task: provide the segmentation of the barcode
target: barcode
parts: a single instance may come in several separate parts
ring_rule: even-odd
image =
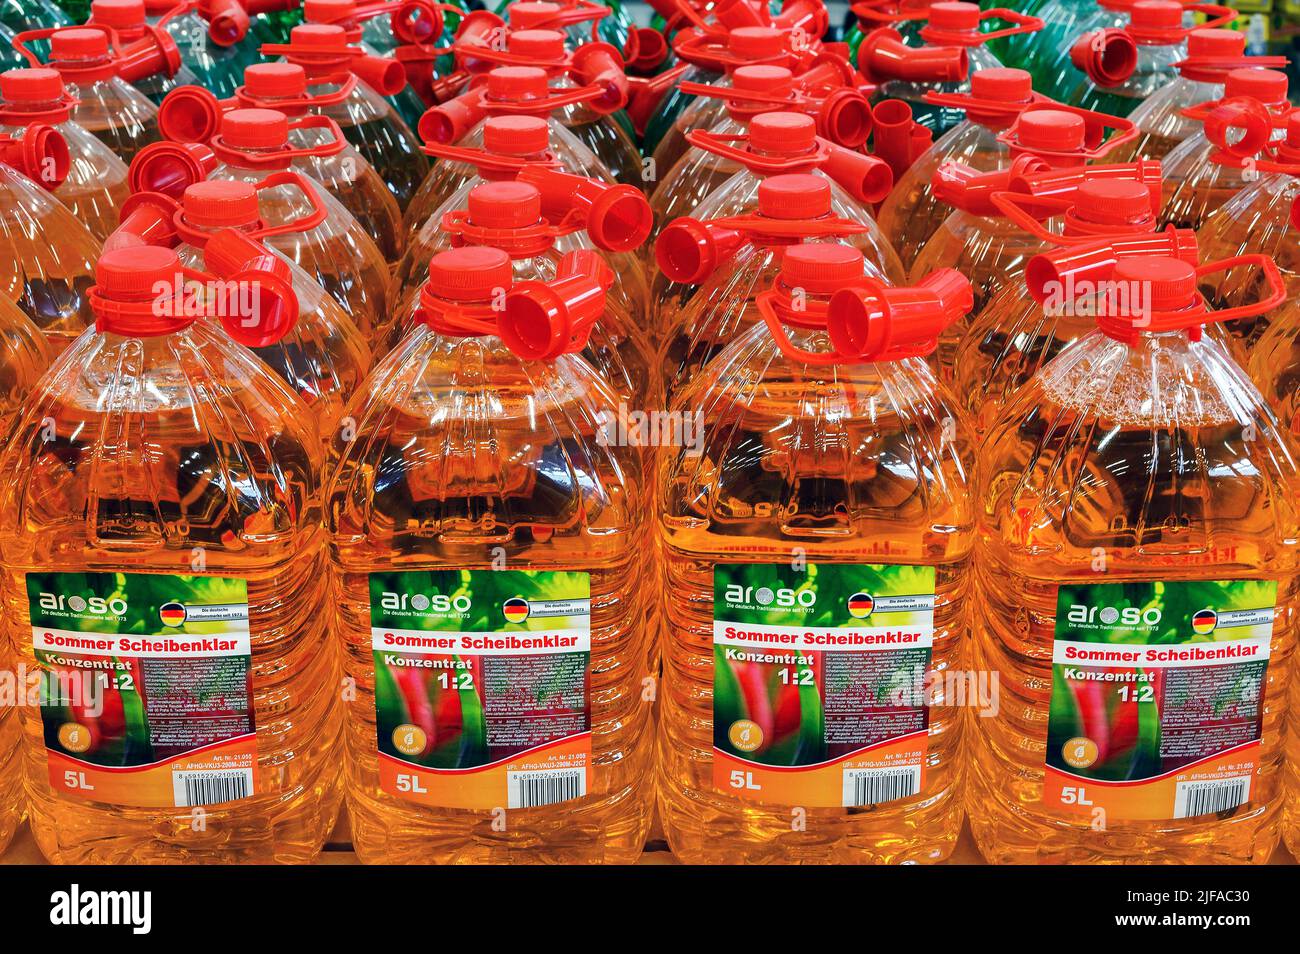
[[[507,773],[508,799],[508,808],[529,808],[550,805],[586,795],[586,773],[584,769],[556,769]]]
[[[172,773],[175,807],[188,807],[233,801],[249,797],[253,787],[253,769],[232,769],[226,770],[177,771]]]
[[[1176,783],[1174,818],[1187,818],[1235,809],[1249,800],[1251,776],[1244,776],[1217,780]]]
[[[854,807],[878,804],[912,796],[919,793],[922,767],[918,766],[894,769],[845,769],[843,773],[843,806]]]

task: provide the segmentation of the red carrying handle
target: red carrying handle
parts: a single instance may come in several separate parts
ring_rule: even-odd
[[[837,216],[827,216],[809,219],[778,219],[762,215],[745,215],[708,220],[680,217],[671,221],[660,231],[655,243],[655,258],[660,270],[670,281],[697,285],[731,259],[744,244],[765,239],[791,243],[814,237],[835,236],[845,237],[870,231],[867,225]]]
[[[928,44],[939,46],[971,46],[982,45],[993,40],[1040,31],[1044,26],[1043,19],[1006,8],[989,8],[979,12],[978,23],[974,30],[961,30],[936,27],[932,20],[919,30],[920,37]],[[997,29],[983,30],[982,26],[991,21],[998,21],[1009,25]]]
[[[1108,114],[1067,105],[1048,100],[1043,102],[1031,103],[1019,112],[1016,123],[998,135],[998,141],[1007,145],[1014,155],[1027,152],[1046,158],[1063,158],[1071,161],[1090,162],[1104,157],[1119,146],[1138,138],[1139,130],[1130,120]],[[1069,113],[1078,116],[1083,120],[1085,129],[1084,148],[1077,152],[1061,152],[1022,146],[1017,137],[1019,121],[1029,114],[1044,110]],[[1106,130],[1111,130],[1111,136],[1106,137]]]
[[[824,90],[821,95],[811,95],[794,88],[786,93],[770,93],[686,81],[679,84],[678,88],[687,95],[724,99],[730,108],[733,104],[743,104],[751,107],[745,112],[793,111],[813,116],[817,121],[818,134],[838,145],[856,149],[867,142],[873,127],[872,107],[866,96],[854,89],[841,88]]]
[[[308,232],[324,223],[328,214],[320,194],[314,185],[304,176],[296,172],[286,170],[273,173],[257,182],[254,188],[259,191],[286,185],[295,187],[302,192],[312,210],[306,214],[274,226],[262,226],[248,234],[258,238],[263,238],[289,234],[299,234]]]
[[[219,133],[208,140],[213,153],[223,161],[244,168],[255,168],[264,167],[277,168],[294,159],[304,157],[321,157],[337,155],[346,148],[347,143],[339,126],[334,120],[326,116],[310,115],[289,123],[288,128],[289,132],[306,129],[324,129],[330,133],[330,139],[318,145],[296,148],[287,146],[273,150],[251,152],[226,145],[223,137]]]
[[[516,175],[525,168],[531,166],[559,167],[558,159],[547,162],[541,162],[535,158],[500,155],[481,149],[462,147],[426,141],[421,150],[428,155],[472,166],[481,171],[490,171]]]

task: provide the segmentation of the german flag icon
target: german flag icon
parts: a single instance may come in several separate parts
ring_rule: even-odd
[[[1218,620],[1217,611],[1207,608],[1196,612],[1192,618],[1192,628],[1195,634],[1200,635],[1206,635],[1214,631],[1217,625]]]
[[[503,613],[507,622],[514,623],[521,623],[529,617],[530,607],[526,599],[519,597],[513,597],[505,601],[502,606]]]
[[[184,624],[187,618],[187,612],[185,606],[178,602],[172,601],[162,605],[159,610],[159,615],[163,626],[170,627],[178,627]]]
[[[863,592],[858,592],[850,597],[847,604],[850,615],[857,619],[864,619],[870,616],[874,609],[874,600],[872,596]]]

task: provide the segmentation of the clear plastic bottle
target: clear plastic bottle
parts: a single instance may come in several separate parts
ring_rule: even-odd
[[[32,123],[52,124],[67,144],[68,160],[67,174],[53,194],[101,241],[116,227],[121,206],[129,194],[128,167],[107,145],[70,118],[73,106],[58,71],[41,68],[13,70],[0,74],[0,132],[14,133]]]
[[[937,139],[966,118],[962,110],[926,100],[926,92],[969,93],[972,89],[970,77],[980,72],[1002,68],[1002,64],[987,45],[990,41],[1024,34],[1033,35],[1043,26],[1039,19],[1006,9],[981,11],[978,4],[963,2],[938,2],[928,5],[926,21],[918,33],[925,47],[904,47],[894,42],[898,34],[892,29],[877,30],[867,36],[859,48],[857,62],[865,74],[883,80],[876,95],[880,99],[899,99],[908,103],[917,122],[933,131]]]
[[[954,272],[937,273],[915,288],[892,288],[864,279],[861,252],[837,243],[789,247],[779,279],[759,299],[764,319],[731,341],[675,399],[671,410],[698,417],[700,445],[672,449],[661,464],[657,487],[659,520],[667,564],[667,600],[658,779],[661,818],[671,849],[685,863],[839,863],[940,861],[952,851],[962,824],[961,717],[932,674],[963,669],[968,570],[975,525],[966,486],[970,449],[958,417],[921,357],[941,327],[970,305],[969,284]],[[886,647],[879,636],[891,630],[898,639]],[[802,825],[791,824],[792,806],[799,806]],[[922,683],[935,691],[928,701],[918,691]]]
[[[1045,24],[1039,32],[1009,39],[1003,60],[1004,65],[1025,69],[1032,73],[1034,89],[1048,98],[1061,102],[1087,77],[1072,61],[1072,52],[1079,37],[1105,30],[1118,31],[1128,23],[1131,10],[1137,0],[1049,0],[1034,13]]]
[[[543,217],[542,192],[529,182],[507,181],[483,183],[470,191],[464,208],[446,213],[434,243],[427,250],[426,266],[421,272],[423,283],[428,281],[427,260],[453,247],[484,246],[500,249],[510,256],[514,281],[553,281],[563,255],[591,244],[577,233],[582,229],[573,216],[554,224]],[[604,313],[593,323],[582,355],[629,408],[649,409],[661,406],[660,384],[652,347],[638,316],[644,303],[631,301],[625,286],[615,278],[606,294]],[[387,354],[417,323],[422,286],[411,285],[401,295],[385,342]]]
[[[877,218],[883,232],[898,254],[904,269],[910,269],[918,253],[952,211],[930,188],[933,176],[940,166],[949,162],[959,163],[977,172],[991,172],[1005,166],[1009,160],[1008,146],[997,136],[1011,126],[1022,107],[1041,100],[1033,94],[1030,75],[1022,70],[999,68],[975,71],[971,75],[971,92],[967,94],[950,94],[944,97],[949,109],[960,110],[959,102],[965,102],[965,121],[955,124],[907,168],[880,207]]]
[[[145,0],[91,0],[89,25],[96,25],[113,29],[117,43],[124,45],[136,44],[143,40],[166,43],[169,47],[165,54],[169,62],[169,68],[130,80],[131,84],[155,105],[159,105],[168,92],[179,86],[198,83],[197,78],[184,64],[179,47],[163,27],[154,32],[147,21]],[[178,3],[175,10],[179,12],[183,7]]]
[[[1208,312],[1196,289],[1197,276],[1230,263],[1194,266],[1171,258],[1132,258],[1117,264],[1099,330],[1076,341],[1038,372],[995,425],[983,445],[976,480],[980,500],[975,667],[998,674],[1001,702],[990,718],[972,719],[970,816],[975,839],[986,859],[999,863],[1235,863],[1266,861],[1277,843],[1285,698],[1292,660],[1297,560],[1297,465],[1275,419],[1245,374],[1201,326],[1229,315]],[[1273,270],[1269,298],[1245,310],[1269,307],[1285,294]],[[1259,255],[1234,267],[1273,268]]]
[[[259,192],[262,220],[270,228],[300,221],[315,213],[317,205],[325,210],[325,219],[313,228],[270,235],[267,242],[312,275],[334,297],[369,341],[389,312],[390,278],[387,264],[375,241],[344,207],[319,184],[298,170],[317,192],[315,204],[307,202],[298,188],[279,186]],[[177,198],[185,186],[208,177],[256,184],[272,172],[291,168],[295,159],[315,148],[299,149],[289,145],[290,130],[296,127],[328,130],[336,142],[340,137],[332,121],[315,115],[291,123],[281,112],[263,109],[235,109],[222,115],[221,132],[211,141],[211,150],[201,146],[162,143],[143,153],[130,169],[136,191],[169,191]],[[208,161],[181,171],[181,163],[191,161],[196,152]]]
[[[232,96],[248,65],[262,61],[261,45],[283,39],[262,14],[251,15],[242,25],[233,24],[228,20],[209,21],[198,6],[177,0],[145,0],[147,20],[151,26],[158,26],[165,30],[177,45],[183,64],[196,77],[196,82],[220,98]]]
[[[1082,180],[1073,194],[1054,197],[1051,211],[1061,222],[1059,236],[1033,220],[1027,202],[1018,218],[1027,229],[1054,249],[1029,260],[1022,279],[998,289],[950,347],[951,361],[939,367],[939,377],[951,387],[977,437],[984,435],[1033,374],[1072,342],[1094,330],[1098,304],[1116,262],[1121,257],[1167,255],[1199,264],[1197,237],[1189,231],[1155,232],[1157,217],[1150,184],[1135,180],[1102,178]],[[1206,331],[1224,343],[1228,336],[1217,323]]]
[[[335,819],[340,787],[338,656],[331,648],[330,588],[320,519],[320,444],[305,408],[263,364],[214,323],[189,313],[174,251],[142,246],[105,253],[96,266],[95,325],[58,359],[25,402],[2,460],[8,478],[0,489],[0,545],[5,555],[4,597],[11,641],[25,666],[46,670],[54,680],[39,710],[26,707],[19,713],[31,828],[41,852],[54,863],[307,862],[318,852]],[[230,333],[265,327],[282,308],[259,272],[241,277],[259,295],[244,308],[228,307]],[[185,278],[204,284],[214,278],[190,272]],[[203,807],[204,825],[194,824],[196,806]]]
[[[119,65],[110,48],[108,32],[100,28],[72,27],[54,31],[49,37],[51,51],[48,65],[60,72],[66,89],[75,102],[72,108],[71,118],[106,144],[119,158],[128,164],[141,148],[160,139],[157,121],[157,107],[118,75]],[[40,61],[29,55],[32,66],[39,67]]]
[[[1176,64],[1179,76],[1149,94],[1128,116],[1139,129],[1139,138],[1118,152],[1116,162],[1138,157],[1160,160],[1182,142],[1200,130],[1200,123],[1183,115],[1183,110],[1223,97],[1226,74],[1232,69],[1251,66],[1251,59],[1245,57],[1246,36],[1234,29],[1197,29],[1188,34],[1186,59]],[[1284,65],[1280,58],[1260,57],[1256,65],[1261,68]]]
[[[55,28],[74,25],[67,13],[52,0],[0,0],[0,27],[14,34],[27,30]],[[48,43],[38,42],[36,49],[43,56],[48,54]]]
[[[347,793],[355,850],[368,863],[631,862],[641,853],[650,822],[653,719],[641,689],[649,638],[640,602],[648,594],[639,449],[599,436],[618,399],[574,350],[601,308],[601,261],[590,253],[571,253],[556,282],[513,285],[510,257],[496,248],[470,247],[441,253],[432,259],[420,326],[378,365],[350,411],[359,424],[356,440],[337,446],[337,462],[327,492],[327,523],[340,580],[345,669],[358,688],[347,717]],[[507,289],[503,309],[491,305]]]
[[[353,216],[373,239],[390,266],[396,266],[405,250],[406,238],[401,222],[401,210],[381,177],[353,145],[325,128],[301,126],[290,131],[291,144],[304,151],[293,160],[293,166],[323,185]],[[218,100],[202,87],[184,87],[169,94],[160,107],[160,127],[165,138],[177,142],[208,142],[219,131],[222,113],[236,108],[270,108],[296,119],[329,102],[337,102],[346,97],[357,80],[353,76],[344,81],[337,92],[323,97],[308,94],[305,70],[299,65],[287,63],[252,64],[245,72],[245,82],[229,100]]]
[[[209,180],[187,187],[180,203],[160,193],[136,193],[117,233],[106,244],[106,249],[145,244],[173,246],[184,267],[216,272],[234,255],[278,257],[296,298],[297,310],[291,327],[262,342],[244,343],[294,391],[311,411],[323,440],[332,440],[346,404],[362,383],[371,365],[371,353],[364,337],[339,304],[313,278],[283,255],[262,244],[270,236],[306,230],[327,213],[316,203],[316,191],[304,177],[292,172],[277,172],[255,184],[241,181]],[[286,222],[272,229],[261,224],[258,192],[280,187],[297,188],[314,212],[299,222]],[[224,234],[215,262],[207,262],[206,251],[214,234],[231,229],[240,232],[242,244]]]
[[[1287,74],[1272,70],[1240,69],[1228,73],[1223,100],[1204,103],[1194,110],[1194,117],[1202,121],[1202,129],[1185,140],[1164,157],[1165,193],[1162,223],[1199,230],[1216,210],[1258,177],[1255,157],[1264,151],[1271,140],[1286,136],[1287,117],[1292,108],[1287,98]]]
[[[101,244],[67,208],[50,194],[68,171],[68,150],[59,133],[46,125],[29,124],[17,133],[0,133],[0,143],[17,145],[16,155],[0,155],[0,288],[45,335],[54,353],[58,353],[92,321],[86,291],[93,284],[94,266]]]
[[[405,209],[429,171],[429,163],[414,132],[382,97],[406,86],[405,70],[394,60],[378,58],[349,43],[346,31],[340,26],[309,24],[293,28],[289,44],[267,44],[262,47],[263,54],[283,56],[286,61],[303,67],[307,74],[309,94],[324,101],[314,111],[337,122],[345,137],[377,171],[395,197],[400,208]],[[356,76],[359,82],[347,87],[348,76]],[[341,89],[346,95],[334,97]]]
[[[776,111],[805,113],[815,118],[817,135],[838,146],[855,151],[863,148],[873,125],[869,100],[853,86],[853,76],[845,61],[832,57],[819,67],[807,70],[796,79],[787,68],[767,65],[738,67],[731,73],[731,86],[723,88],[687,85],[698,101],[721,97],[727,109],[708,133],[719,138],[743,135],[754,117]],[[712,193],[745,167],[740,163],[692,144],[671,170],[661,170],[650,201],[657,212],[656,231],[671,219],[690,214]]]
[[[865,257],[864,271],[870,278],[892,282],[875,261],[870,225],[835,212],[830,181],[804,172],[769,176],[758,183],[756,208],[752,212],[707,220],[686,217],[672,221],[661,232],[654,247],[660,270],[656,278],[657,326],[661,331],[657,359],[668,400],[700,374],[703,367],[735,338],[761,320],[755,299],[776,281],[785,251],[803,242],[838,242],[857,248]]]

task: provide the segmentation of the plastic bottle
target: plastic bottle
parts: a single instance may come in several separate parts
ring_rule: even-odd
[[[511,29],[558,29],[566,33],[569,43],[576,46],[589,41],[603,41],[624,52],[628,60],[635,59],[635,54],[639,53],[640,39],[647,31],[637,28],[635,21],[618,2],[600,3],[587,0],[515,0],[497,5],[497,14],[505,17]]]
[[[1211,259],[1231,258],[1254,252],[1270,256],[1277,265],[1292,297],[1300,293],[1300,248],[1297,244],[1296,203],[1300,193],[1300,111],[1289,116],[1285,140],[1273,140],[1255,164],[1259,177],[1228,198],[1207,220],[1197,234],[1204,254]],[[1277,315],[1267,313],[1247,320],[1228,322],[1225,327],[1250,350],[1252,374],[1261,391],[1272,401],[1275,387],[1285,387],[1293,329],[1284,320],[1276,335],[1264,336]],[[1200,289],[1215,308],[1236,307],[1259,297],[1258,275],[1249,269],[1216,273],[1201,283]]]
[[[126,210],[120,230],[105,243],[106,250],[142,244],[173,247],[183,266],[201,271],[219,271],[221,264],[233,255],[260,256],[290,283],[298,309],[291,327],[262,342],[251,340],[243,342],[292,389],[310,410],[323,440],[332,441],[345,405],[360,386],[371,366],[371,353],[363,336],[339,304],[309,275],[282,254],[270,250],[263,241],[273,235],[307,231],[328,215],[316,200],[316,188],[295,172],[275,172],[256,184],[242,181],[210,180],[187,186],[180,203],[161,193],[137,193]],[[267,228],[260,219],[258,192],[283,187],[297,190],[312,211],[301,220]],[[217,260],[208,263],[206,252],[214,235],[230,228],[240,232],[242,243],[225,234],[216,246]]]
[[[344,667],[360,688],[347,716],[347,793],[355,850],[365,863],[631,862],[641,853],[651,817],[652,717],[641,697],[648,638],[640,602],[646,592],[639,448],[597,438],[603,418],[616,413],[617,399],[600,376],[575,354],[602,307],[609,270],[589,251],[568,254],[554,283],[513,283],[509,256],[501,250],[471,246],[435,256],[421,307],[424,322],[378,365],[350,411],[358,423],[357,439],[341,446],[327,494],[327,522],[342,583]],[[506,826],[488,824],[505,810]],[[503,309],[491,304],[505,290]]]
[[[0,74],[0,131],[13,135],[34,123],[53,125],[67,145],[68,160],[66,174],[53,194],[101,241],[116,227],[121,206],[129,194],[127,165],[103,142],[70,118],[75,103],[67,94],[60,73],[49,68],[13,70]]]
[[[283,56],[286,62],[302,66],[307,74],[309,94],[328,97],[344,88],[350,75],[359,80],[341,100],[316,107],[316,112],[337,122],[345,137],[383,178],[401,208],[405,208],[428,172],[428,163],[413,132],[381,96],[394,94],[406,85],[405,70],[394,60],[375,57],[348,43],[347,33],[339,26],[309,24],[293,28],[289,44],[265,44],[261,51],[268,56]]]
[[[430,109],[419,125],[426,152],[448,161],[436,164],[405,211],[404,221],[409,233],[421,229],[445,204],[449,198],[477,176],[473,162],[455,161],[455,152],[442,147],[477,150],[517,157],[524,155],[510,150],[512,141],[526,138],[520,132],[505,138],[489,134],[489,124],[496,134],[510,125],[491,122],[496,118],[544,120],[547,129],[545,150],[564,169],[576,175],[613,182],[613,175],[602,160],[561,122],[557,115],[565,105],[602,95],[599,85],[551,89],[545,70],[536,67],[504,66],[492,69],[480,85],[455,98]],[[541,144],[541,133],[533,132],[528,136]],[[536,121],[517,126],[537,130]]]
[[[43,33],[49,39],[51,51],[48,65],[58,71],[70,96],[75,100],[71,114],[74,121],[103,141],[119,158],[128,163],[142,147],[158,140],[157,109],[147,98],[118,75],[119,64],[110,50],[108,33],[101,28],[71,27]],[[25,44],[42,30],[18,35],[17,39],[33,67],[41,67],[40,62]]]
[[[1174,64],[1179,76],[1148,95],[1128,116],[1139,130],[1139,138],[1119,152],[1116,162],[1138,157],[1161,159],[1182,142],[1200,130],[1200,123],[1183,115],[1184,110],[1205,102],[1222,99],[1227,73],[1237,68],[1275,68],[1287,65],[1282,57],[1248,57],[1244,55],[1246,38],[1243,33],[1230,29],[1197,29],[1188,34],[1186,58]]]
[[[1233,314],[1209,312],[1196,290],[1197,277],[1227,266],[1264,269],[1270,298],[1245,307],[1244,312],[1270,307],[1285,295],[1279,276],[1264,256],[1194,266],[1173,258],[1133,258],[1117,263],[1099,330],[1077,341],[1039,371],[987,436],[977,471],[980,529],[976,560],[980,609],[975,629],[975,668],[998,674],[1001,703],[989,717],[973,720],[970,814],[975,841],[988,861],[1002,863],[1261,862],[1276,846],[1281,804],[1281,735],[1293,635],[1290,603],[1297,563],[1296,464],[1272,414],[1243,371],[1201,328]]]
[[[1082,36],[1108,30],[1107,39],[1115,38],[1129,20],[1130,13],[1137,0],[1049,0],[1034,13],[1044,23],[1043,28],[1035,33],[1009,38],[1002,57],[1004,65],[1028,70],[1033,77],[1034,89],[1048,98],[1061,102],[1085,76],[1073,63],[1071,54],[1078,39]],[[1111,55],[1121,62],[1132,60],[1133,49],[1121,40],[1111,50]]]
[[[143,43],[165,47],[163,55],[167,62],[166,68],[130,79],[131,84],[155,105],[159,104],[167,93],[178,86],[198,83],[195,75],[185,64],[175,40],[166,32],[165,23],[151,25],[147,21],[145,0],[92,0],[90,6],[91,16],[86,24],[109,28],[115,32],[115,43],[127,46]],[[178,12],[184,8],[179,5],[173,11]]]
[[[746,214],[757,209],[758,188],[766,175],[807,172],[831,179],[832,211],[837,215],[868,226],[862,243],[869,242],[872,265],[892,283],[902,283],[904,274],[896,254],[871,216],[870,205],[885,198],[892,184],[892,173],[887,164],[877,158],[837,146],[817,136],[815,119],[802,113],[776,112],[760,114],[750,121],[748,136],[718,136],[695,129],[689,136],[690,144],[740,164],[742,168],[691,211],[694,216],[701,219]],[[655,289],[661,291],[664,287],[656,280]],[[655,210],[662,218],[664,210]]]
[[[733,70],[730,87],[713,88],[684,83],[679,87],[695,95],[697,104],[707,98],[722,98],[727,110],[709,132],[719,138],[744,134],[754,116],[776,111],[805,113],[815,118],[817,134],[837,146],[852,150],[863,148],[872,129],[872,116],[868,98],[852,86],[853,74],[846,61],[828,61],[822,66],[806,71],[796,80],[787,68],[775,66],[745,66]],[[658,227],[681,215],[688,215],[708,196],[744,167],[740,163],[691,145],[671,170],[656,170],[660,178],[651,197]]]
[[[0,132],[0,287],[45,335],[54,353],[61,351],[92,320],[86,292],[93,282],[93,267],[100,250],[98,240],[49,190],[57,189],[70,169],[67,144],[56,130],[46,125],[33,123],[16,132]]]
[[[658,359],[668,400],[701,373],[701,369],[736,337],[761,320],[755,299],[776,281],[784,252],[802,243],[826,242],[847,244],[867,253],[864,271],[871,279],[889,281],[874,259],[870,225],[835,213],[830,181],[804,172],[769,176],[758,185],[757,207],[752,213],[705,220],[689,217],[674,219],[660,233],[654,247],[659,268],[654,296],[659,305],[655,323],[661,338]]]
[[[1150,96],[1174,83],[1179,75],[1178,64],[1187,57],[1190,29],[1183,26],[1184,5],[1173,0],[1142,0],[1132,7],[1129,22],[1120,34],[1106,32],[1086,34],[1078,39],[1071,51],[1072,59],[1086,75],[1063,99],[1067,104],[1127,117]],[[1207,28],[1215,28],[1231,23],[1237,12],[1227,7],[1199,4],[1196,9],[1219,14],[1204,23]]]
[[[984,435],[1033,374],[1070,344],[1095,329],[1098,310],[1117,260],[1136,256],[1167,255],[1198,265],[1199,253],[1195,233],[1185,230],[1154,231],[1158,214],[1153,207],[1151,185],[1135,180],[1102,178],[1082,180],[1073,194],[1044,200],[1010,193],[1000,197],[999,206],[1015,214],[1014,219],[1054,249],[1029,260],[1022,281],[1012,282],[994,293],[985,308],[973,318],[951,349],[951,363],[940,368],[940,375],[950,386],[977,438]],[[1040,216],[1061,220],[1060,235],[1034,220]],[[1225,345],[1230,338],[1217,323],[1205,331]]]
[[[334,822],[338,800],[339,718],[337,653],[333,652],[318,479],[322,451],[306,410],[276,377],[230,335],[265,334],[294,312],[275,276],[255,263],[222,276],[257,295],[219,296],[230,319],[220,325],[185,305],[180,262],[170,249],[143,247],[107,252],[96,265],[95,324],[55,363],[23,405],[14,437],[5,448],[0,518],[10,636],[22,662],[58,676],[40,711],[25,706],[20,715],[31,828],[42,854],[55,863],[306,862],[315,856]],[[216,289],[217,276],[186,272],[185,279]],[[206,825],[193,825],[194,806],[202,805]]]
[[[281,41],[284,37],[267,21],[266,14],[296,6],[298,0],[235,0],[231,3],[213,0],[192,4],[177,0],[145,0],[147,20],[151,25],[161,26],[176,43],[184,66],[196,77],[196,82],[220,98],[232,96],[248,66],[261,61],[260,46],[264,43]]]
[[[957,422],[955,411],[921,359],[939,329],[970,306],[969,285],[956,272],[937,272],[915,288],[891,288],[864,278],[862,254],[842,244],[809,244],[787,249],[778,281],[758,298],[763,320],[735,338],[675,399],[671,410],[696,418],[699,446],[674,448],[660,466],[656,493],[667,566],[666,638],[658,774],[661,819],[671,848],[684,863],[842,863],[942,861],[954,847],[962,821],[960,714],[947,708],[940,678],[930,707],[919,686],[936,686],[929,673],[962,670],[968,568],[974,525],[965,483],[970,451],[962,425],[942,439],[943,422]],[[889,630],[908,633],[909,645],[871,646]],[[812,643],[789,639],[791,627],[823,637]],[[790,825],[792,805],[804,809],[802,826]]]
[[[1193,117],[1202,121],[1202,129],[1171,151],[1163,161],[1165,172],[1165,191],[1163,223],[1199,230],[1220,206],[1257,178],[1257,157],[1273,139],[1284,139],[1291,106],[1287,98],[1287,74],[1271,70],[1244,69],[1231,71],[1226,78],[1224,97],[1189,110]]]
[[[571,214],[553,222],[544,216],[541,191],[531,183],[510,180],[480,184],[468,192],[466,207],[445,213],[435,242],[426,251],[421,277],[427,282],[427,260],[453,247],[484,246],[500,249],[510,255],[514,282],[554,280],[562,255],[591,245],[581,234],[583,223],[581,216]],[[641,320],[644,301],[634,301],[616,275],[606,294],[605,311],[593,325],[582,355],[629,407],[641,409],[660,407],[659,376],[653,365],[653,350]],[[390,350],[415,326],[422,287],[411,285],[402,293],[396,311],[397,320],[385,341]],[[648,228],[648,215],[642,229],[625,241],[643,240]]]
[[[281,112],[262,109],[236,109],[222,115],[221,130],[208,147],[195,144],[159,143],[140,155],[131,167],[133,191],[160,191],[178,198],[186,186],[208,178],[257,183],[273,172],[291,168],[295,159],[327,147],[296,148],[288,143],[293,128],[326,129],[336,144],[342,138],[330,119],[316,115],[290,122]],[[336,199],[299,169],[317,193],[315,201],[327,211],[323,222],[311,229],[274,234],[267,242],[307,271],[335,298],[369,340],[388,313],[390,276],[383,254],[367,232]],[[316,211],[297,188],[277,187],[259,192],[262,221],[271,228],[300,220]]]
[[[52,0],[0,0],[0,26],[14,34],[26,30],[72,26],[73,22],[66,12]],[[48,55],[48,44],[42,43],[37,47],[42,55]]]
[[[1045,100],[1033,93],[1029,74],[1025,71],[997,68],[971,73],[971,93],[946,94],[928,93],[927,97],[942,98],[946,110],[964,110],[967,118],[950,129],[906,169],[880,207],[877,217],[881,229],[898,254],[904,268],[910,268],[921,249],[952,211],[931,189],[931,180],[940,166],[949,162],[958,163],[977,172],[991,172],[1006,165],[1010,159],[1007,144],[998,135],[1011,127],[1022,108]]]
[[[333,94],[313,95],[307,92],[306,74],[302,67],[291,63],[264,63],[251,65],[245,72],[245,82],[229,100],[218,100],[201,87],[186,87],[172,92],[160,107],[160,129],[170,141],[207,143],[219,131],[222,113],[239,108],[270,108],[296,119],[327,105],[344,100],[358,81],[350,75]],[[396,265],[405,250],[406,239],[397,202],[378,173],[350,142],[332,135],[329,129],[302,127],[290,132],[294,143],[309,149],[294,159],[292,164],[318,182],[347,209],[373,239],[391,267]]]
[[[642,157],[627,129],[613,116],[629,102],[629,85],[619,50],[604,42],[589,42],[570,50],[566,48],[565,34],[555,30],[508,30],[505,35],[506,50],[499,49],[500,41],[485,42],[483,37],[471,32],[458,38],[454,47],[459,61],[472,61],[478,69],[491,64],[512,67],[544,70],[550,83],[561,96],[569,88],[580,88],[587,92],[583,97],[573,96],[558,107],[558,118],[568,131],[598,159],[604,171],[618,181],[643,188]],[[473,83],[470,90],[457,99],[457,103],[474,102]]]
[[[901,99],[911,105],[913,118],[938,137],[965,119],[963,112],[928,102],[926,92],[962,93],[971,91],[970,75],[1003,66],[986,44],[992,40],[1023,34],[1033,34],[1043,26],[1041,20],[1002,8],[981,11],[977,3],[937,2],[929,5],[919,36],[926,45],[922,47],[904,47],[896,30],[882,27],[867,35],[858,49],[856,64],[866,77],[881,81],[877,97]],[[984,29],[991,22],[993,29]]]
[[[1029,257],[1043,250],[1042,240],[1003,218],[990,200],[991,193],[1005,190],[1008,180],[1022,174],[1047,172],[1052,169],[1077,169],[1101,157],[1136,134],[1128,120],[1070,110],[1048,103],[1024,108],[1012,125],[998,136],[1009,147],[1010,166],[987,173],[977,173],[953,163],[940,166],[931,182],[938,199],[955,208],[916,256],[911,274],[916,276],[940,268],[954,268],[971,279],[975,298],[974,314],[978,315],[994,291],[1016,277]],[[947,361],[946,349],[940,347],[939,361]]]

